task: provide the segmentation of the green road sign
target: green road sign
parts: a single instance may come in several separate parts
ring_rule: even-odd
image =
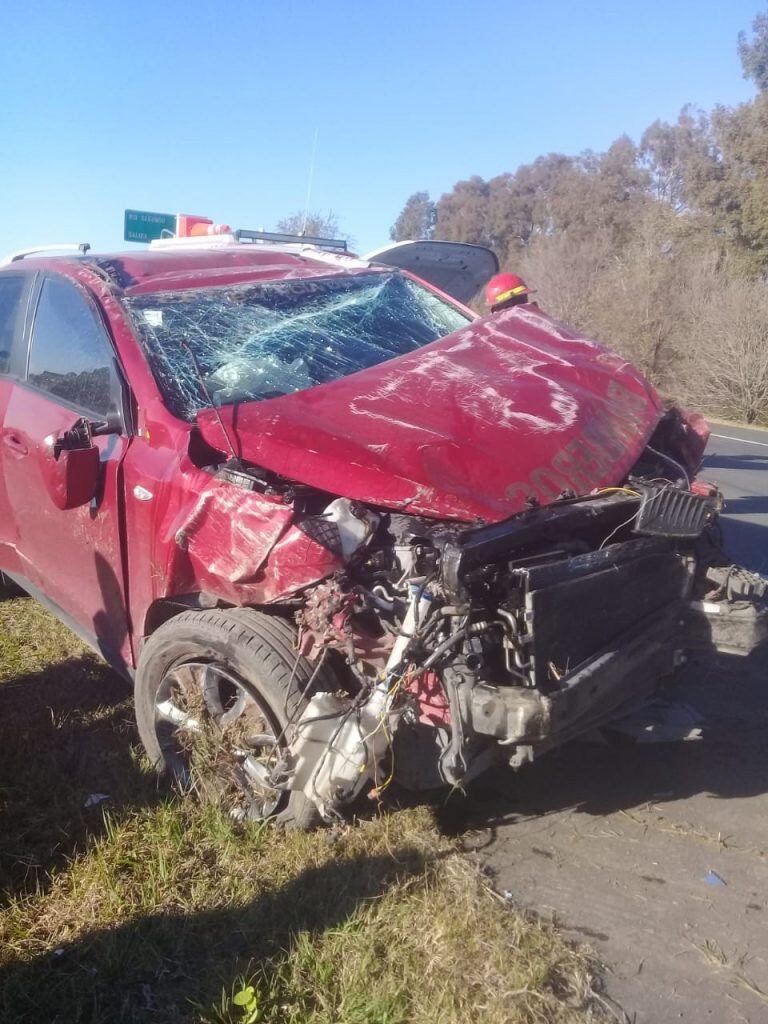
[[[157,213],[133,210],[126,210],[124,224],[124,240],[135,242],[146,242],[163,237],[165,231],[165,237],[175,236],[176,230],[176,216],[172,214]]]

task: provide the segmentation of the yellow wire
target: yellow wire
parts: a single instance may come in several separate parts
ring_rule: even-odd
[[[388,729],[386,722],[387,713],[382,713],[379,723],[367,739],[374,735],[381,727],[386,737],[391,756],[391,766],[389,774],[380,787],[374,778],[374,782],[377,796],[377,800],[394,779],[394,752],[392,742],[392,737]],[[399,678],[393,683],[388,692],[388,696],[394,696],[399,689],[410,682],[414,674],[414,666],[411,664]]]
[[[384,731],[387,738],[391,756],[391,768],[388,776],[382,785],[377,788],[377,797],[380,797],[381,793],[383,793],[393,780],[394,774],[394,753],[392,743],[392,738],[388,731],[386,726],[384,726]]]
[[[597,492],[598,494],[617,493],[626,493],[636,497],[643,497],[640,493],[632,489],[625,487],[610,487],[601,489]]]

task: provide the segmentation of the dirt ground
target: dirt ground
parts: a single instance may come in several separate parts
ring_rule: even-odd
[[[716,665],[688,667],[678,694],[702,713],[707,723],[702,740],[677,744],[610,745],[573,744],[519,773],[500,772],[459,809],[446,812],[447,824],[464,833],[466,845],[479,851],[499,890],[511,900],[556,921],[575,941],[587,942],[604,962],[606,993],[618,1004],[617,1019],[640,1024],[671,1024],[679,1021],[756,1024],[768,1019],[768,655],[753,661],[722,657]]]

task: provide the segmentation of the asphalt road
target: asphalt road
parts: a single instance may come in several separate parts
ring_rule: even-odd
[[[444,811],[446,826],[463,834],[466,845],[478,851],[501,893],[559,924],[572,939],[589,944],[605,966],[605,992],[621,1009],[616,1018],[639,1024],[670,1024],[681,1021],[717,1024],[757,1024],[768,1021],[768,656],[746,659],[727,657],[688,667],[678,694],[702,714],[704,739],[689,743],[603,746],[576,742],[518,773],[500,772],[457,808]],[[768,572],[768,432],[714,425],[703,477],[717,481],[728,499],[724,530],[728,551],[753,568]]]
[[[702,475],[718,483],[726,498],[726,511],[725,537],[728,553],[737,561],[764,574],[768,574],[768,431],[739,428],[714,423]]]

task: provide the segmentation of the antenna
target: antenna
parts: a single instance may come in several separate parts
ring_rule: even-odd
[[[212,397],[206,384],[196,356],[184,337],[179,339],[180,344],[189,356],[199,383],[208,402],[215,415],[231,455],[232,461],[239,464],[240,460],[237,455],[229,433],[225,426],[218,407],[214,403]]]
[[[314,140],[311,155],[308,178],[307,192],[305,200],[304,221],[303,220],[302,234],[306,234],[309,213],[309,209],[313,184],[316,154],[319,132],[319,126],[315,128]]]

